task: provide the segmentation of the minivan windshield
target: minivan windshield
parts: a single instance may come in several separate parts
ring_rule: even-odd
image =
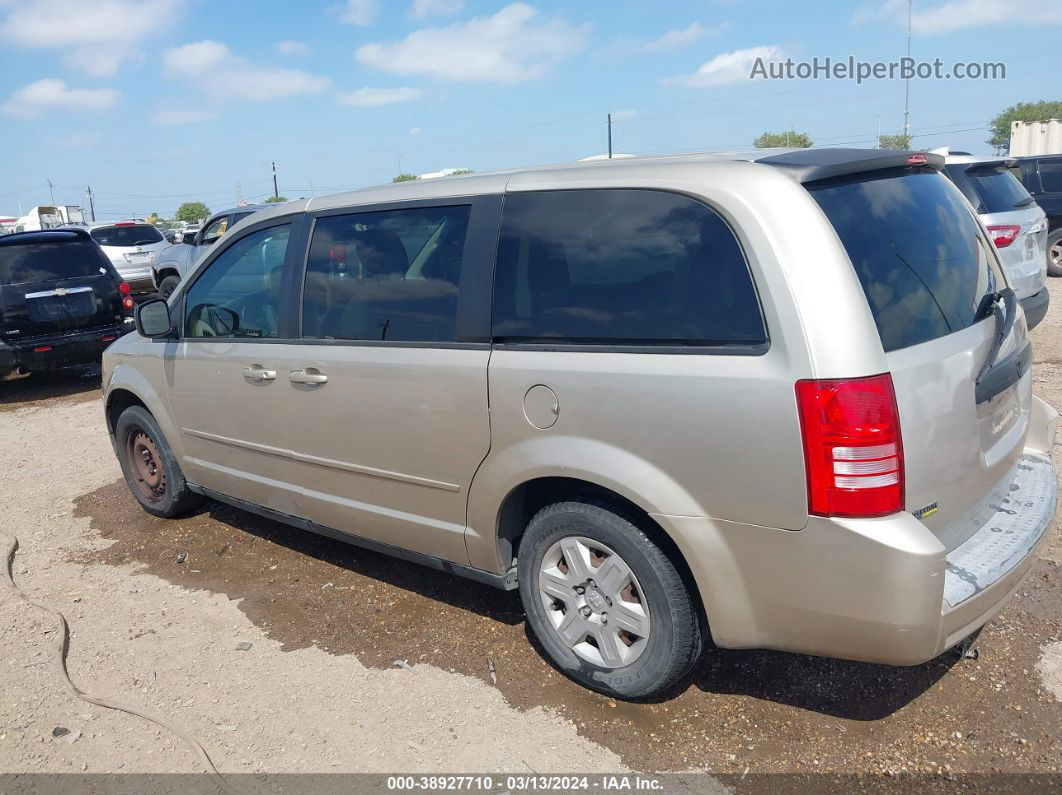
[[[98,249],[86,240],[66,242],[42,242],[0,246],[0,285],[51,282],[78,277],[98,275],[105,272]]]
[[[993,251],[987,247],[979,224],[955,187],[941,174],[928,171],[902,174],[882,172],[809,187],[810,192],[829,219],[845,247],[863,287],[886,352],[929,341],[968,327],[980,319],[979,312],[984,298],[1006,285]]]
[[[164,237],[155,227],[149,224],[137,224],[133,225],[120,225],[96,228],[90,232],[93,239],[101,246],[128,247],[150,245],[163,241]]]

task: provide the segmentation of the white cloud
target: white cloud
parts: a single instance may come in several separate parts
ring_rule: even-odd
[[[372,107],[410,101],[420,98],[423,94],[419,89],[406,87],[389,89],[381,88],[370,88],[366,87],[349,92],[339,92],[338,97],[339,104],[344,105],[362,107]]]
[[[409,134],[412,136],[420,135],[422,129],[418,126],[414,126],[409,130]]]
[[[716,35],[728,29],[731,25],[725,21],[708,29],[696,21],[685,28],[670,30],[658,37],[643,44],[641,49],[646,52],[655,52],[678,49],[694,43],[707,35]]]
[[[123,62],[140,56],[140,43],[148,37],[164,33],[177,17],[186,0],[96,0],[90,3],[79,0],[10,0],[0,3],[0,39],[25,48],[63,49],[66,62],[79,69],[98,76],[114,75]]]
[[[453,81],[488,81],[502,83],[514,83],[540,76],[553,64],[582,50],[586,35],[586,27],[574,27],[559,19],[537,22],[537,9],[518,2],[505,7],[492,16],[482,16],[441,28],[426,28],[413,32],[401,41],[391,44],[373,43],[357,48],[355,58],[364,65],[401,75],[422,74]]]
[[[158,111],[154,116],[153,120],[156,124],[169,125],[175,125],[196,123],[217,118],[218,114],[216,111],[197,109],[167,109]]]
[[[357,26],[368,26],[374,22],[378,12],[377,0],[346,0],[343,4],[336,8],[340,18],[345,23]]]
[[[413,5],[411,11],[413,17],[419,19],[431,16],[441,16],[453,14],[462,10],[464,6],[464,0],[413,0]]]
[[[277,43],[275,47],[278,52],[285,55],[298,56],[305,55],[309,53],[311,49],[309,45],[304,42],[295,40],[285,40]]]
[[[720,54],[705,63],[693,74],[666,78],[663,82],[667,84],[683,85],[693,87],[709,87],[748,81],[754,63],[759,57],[766,61],[776,60],[784,56],[781,48],[772,45],[748,48]]]
[[[44,78],[36,81],[13,92],[8,101],[0,107],[8,115],[21,118],[34,118],[49,110],[84,111],[105,110],[115,106],[121,93],[113,89],[70,89],[63,80],[56,78]]]
[[[927,35],[943,34],[967,28],[1004,23],[1009,27],[1021,24],[1062,24],[1062,4],[1040,0],[949,0],[929,5],[915,4],[911,20],[913,33]],[[886,20],[906,27],[907,17],[907,0],[880,0],[874,4],[866,5],[856,11],[852,21],[856,24],[866,24]]]
[[[211,40],[204,40],[169,49],[164,53],[163,60],[170,75],[195,81],[201,90],[216,99],[239,99],[253,101],[262,101],[300,95],[318,93],[332,85],[330,79],[301,70],[284,69],[257,65],[245,58],[233,55],[223,43]],[[217,79],[204,79],[219,71],[224,71]]]

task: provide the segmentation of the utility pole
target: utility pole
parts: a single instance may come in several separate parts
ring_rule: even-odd
[[[52,206],[56,205],[55,204],[54,192],[52,180],[48,178],[47,182],[50,191],[51,201]]]
[[[277,183],[277,178],[276,165],[274,160],[272,163],[272,172],[274,187],[274,198],[279,199],[279,193]]]
[[[904,137],[909,138],[909,110],[910,88],[910,77],[906,79],[905,94],[904,129]],[[911,55],[912,23],[912,10],[913,0],[908,0],[907,50],[907,56],[909,60]]]
[[[612,124],[611,113],[608,113],[607,118],[608,142],[608,159],[612,159],[613,150],[612,147]]]
[[[87,186],[87,194],[90,205],[90,214],[92,222],[95,223],[96,219],[95,217],[93,195],[92,191],[91,186]]]

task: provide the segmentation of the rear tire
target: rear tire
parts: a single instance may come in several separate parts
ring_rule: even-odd
[[[172,451],[153,416],[141,406],[131,406],[123,411],[116,424],[115,438],[119,461],[129,489],[146,512],[159,517],[172,518],[182,516],[200,505],[204,498],[190,489]]]
[[[1062,226],[1049,234],[1047,242],[1048,275],[1054,277],[1062,277]]]
[[[530,627],[553,663],[573,680],[593,690],[622,699],[646,698],[670,687],[693,667],[701,653],[703,644],[699,608],[676,565],[635,520],[602,503],[590,500],[555,503],[540,510],[529,524],[520,542],[518,561],[519,589]]]
[[[180,282],[179,277],[174,275],[168,275],[159,282],[158,295],[164,300],[168,299],[177,288]]]

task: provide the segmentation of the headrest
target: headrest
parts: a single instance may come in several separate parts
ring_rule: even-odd
[[[366,273],[374,276],[397,275],[405,275],[409,267],[408,256],[399,236],[393,230],[381,229],[373,229],[355,232],[354,238],[358,257]]]

